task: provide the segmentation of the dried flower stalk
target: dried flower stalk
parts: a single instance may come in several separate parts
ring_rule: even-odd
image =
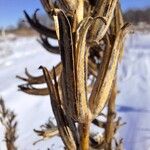
[[[116,92],[115,88],[116,82],[116,74],[119,61],[122,58],[124,38],[127,30],[128,24],[124,24],[123,18],[118,0],[59,0],[54,3],[50,0],[41,0],[43,6],[49,17],[54,19],[54,27],[48,28],[40,24],[37,18],[36,10],[32,19],[25,11],[25,15],[28,21],[35,30],[40,33],[41,40],[39,41],[47,51],[56,54],[60,54],[61,58],[61,62],[50,71],[46,68],[42,66],[40,67],[43,71],[43,75],[37,77],[30,75],[26,69],[25,73],[27,78],[16,76],[26,82],[25,84],[19,86],[20,90],[29,94],[38,95],[50,95],[51,103],[57,124],[57,127],[53,129],[45,131],[36,131],[41,136],[49,138],[53,135],[57,135],[61,137],[66,149],[71,150],[106,149],[104,150],[112,149],[112,143],[115,138],[115,133],[120,126],[120,119],[116,120],[114,116],[115,112],[115,106]],[[92,134],[90,130],[90,125],[93,124],[104,129],[102,136],[97,139]],[[106,122],[99,120],[97,117],[101,115],[103,110],[107,105],[108,103],[108,114],[106,115]],[[33,86],[36,84],[42,84],[47,82],[47,87],[42,89],[36,88]],[[58,41],[58,46],[54,46],[49,43],[50,38],[57,39]],[[115,150],[119,149],[122,145],[122,139],[119,143],[115,139]],[[51,135],[51,130],[56,132]]]
[[[4,140],[6,143],[7,150],[17,150],[17,147],[15,145],[16,139],[17,141],[18,136],[16,135],[17,123],[15,120],[16,116],[17,115],[13,114],[15,113],[6,108],[4,101],[1,97],[0,99],[0,123],[4,126],[5,130],[5,136]]]

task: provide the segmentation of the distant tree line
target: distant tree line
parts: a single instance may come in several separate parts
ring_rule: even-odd
[[[144,22],[148,24],[150,24],[150,8],[147,8],[142,10],[138,9],[134,10],[133,9],[129,10],[124,13],[124,17],[127,22],[131,22],[131,23],[136,25],[140,22]]]

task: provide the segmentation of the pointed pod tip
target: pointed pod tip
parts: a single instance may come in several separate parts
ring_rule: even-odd
[[[39,66],[38,70],[39,69],[44,69],[44,67],[43,66]]]
[[[41,9],[38,8],[36,8],[35,12],[37,12]]]
[[[122,27],[121,29],[124,30],[130,27],[131,27],[132,24],[130,23],[125,23]]]
[[[27,12],[25,10],[23,11],[25,16],[27,20],[31,22],[31,19]]]
[[[107,24],[107,18],[105,17],[98,17],[94,18],[95,20],[100,19],[106,26]]]
[[[39,69],[43,69],[42,70],[45,75],[48,71],[46,67],[42,66],[40,66]]]
[[[18,91],[22,91],[23,90],[23,86],[22,85],[18,85]]]
[[[24,14],[27,15],[27,14],[26,10],[23,10]]]

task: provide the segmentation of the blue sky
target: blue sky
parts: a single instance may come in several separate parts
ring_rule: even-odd
[[[15,25],[19,18],[23,18],[23,10],[27,10],[29,13],[33,13],[33,12],[36,8],[40,8],[42,11],[41,3],[40,5],[40,0],[0,0],[0,27],[3,27],[11,25]],[[123,10],[126,10],[130,8],[144,8],[150,6],[150,0],[121,0],[121,2]]]

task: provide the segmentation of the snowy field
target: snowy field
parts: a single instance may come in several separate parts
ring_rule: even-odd
[[[36,37],[21,38],[17,38],[12,35],[6,38],[0,37],[0,96],[2,96],[5,101],[7,106],[13,110],[17,114],[18,126],[18,133],[19,137],[17,141],[17,145],[19,150],[44,150],[49,147],[53,150],[59,150],[63,149],[63,145],[61,142],[60,138],[56,137],[33,146],[33,142],[34,142],[40,138],[33,132],[33,128],[39,129],[39,126],[46,122],[50,116],[52,120],[54,119],[50,105],[49,97],[30,96],[21,92],[17,91],[17,86],[23,82],[15,78],[16,75],[24,75],[24,68],[27,67],[30,72],[36,75],[41,73],[41,70],[37,70],[40,65],[48,67],[49,69],[58,62],[60,58],[56,55],[52,55],[47,52],[40,46],[36,40]],[[124,58],[118,69],[118,74],[119,88],[120,92],[117,99],[117,110],[119,114],[127,124],[120,129],[120,135],[124,140],[126,150],[150,150],[150,82],[150,34],[141,34],[138,33],[131,35],[127,38],[126,43]],[[2,135],[3,129],[0,125],[0,149],[5,150],[5,145]]]

